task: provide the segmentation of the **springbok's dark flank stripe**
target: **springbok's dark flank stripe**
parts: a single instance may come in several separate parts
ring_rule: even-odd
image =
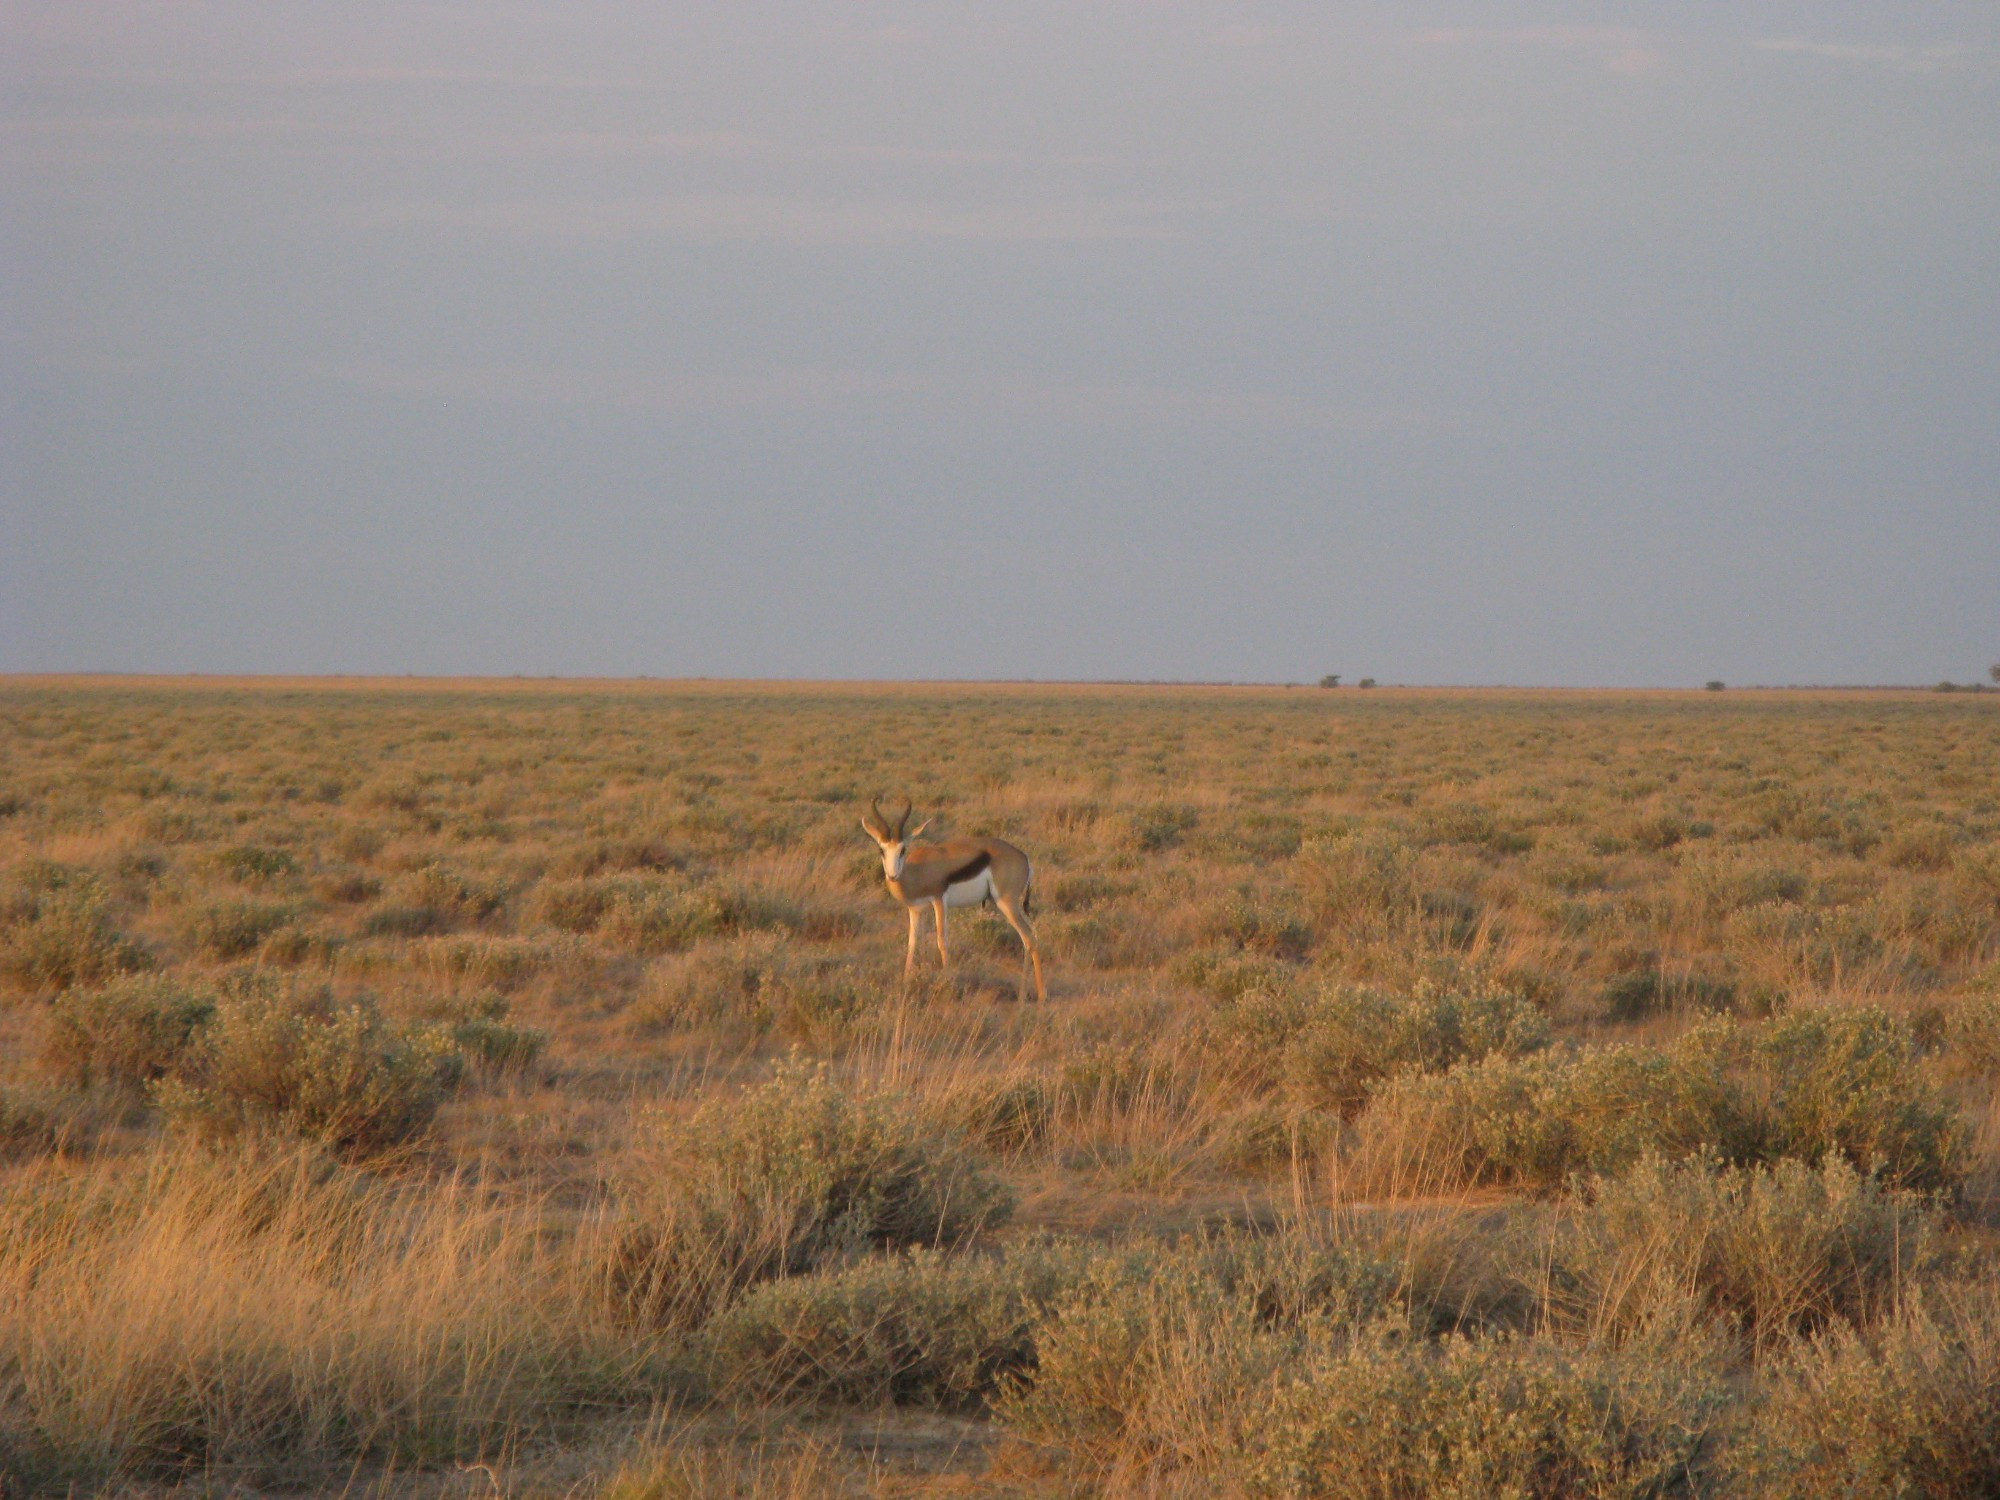
[[[988,868],[991,862],[989,853],[981,852],[966,864],[951,872],[946,878],[945,883],[947,887],[955,886],[976,877]]]

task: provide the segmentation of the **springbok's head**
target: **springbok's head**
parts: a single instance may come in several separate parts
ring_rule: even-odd
[[[871,811],[861,819],[862,826],[881,850],[885,878],[891,881],[899,880],[903,872],[908,844],[921,834],[928,825],[929,818],[909,832],[905,831],[912,808],[907,798],[904,808],[893,824],[883,816],[877,799],[871,799]]]

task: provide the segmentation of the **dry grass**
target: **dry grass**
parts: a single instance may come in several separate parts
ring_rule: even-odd
[[[2000,1201],[2000,712],[1970,694],[1466,694],[1287,690],[109,681],[0,684],[0,1469],[21,1489],[115,1494],[153,1484],[356,1486],[371,1493],[685,1495],[1786,1494],[1849,1483],[1973,1495],[1996,1482],[1989,1450],[1954,1434],[1990,1410],[1991,1310],[1964,1288],[1994,1270],[1989,1223]],[[990,914],[954,914],[955,973],[900,982],[902,930],[855,817],[876,791],[906,792],[948,832],[998,833],[1031,851],[1051,1003],[1013,1003],[1018,945]]]

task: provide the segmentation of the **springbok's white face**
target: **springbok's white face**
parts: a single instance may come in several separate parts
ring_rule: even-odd
[[[882,855],[885,878],[892,882],[900,881],[904,871],[908,844],[924,831],[930,820],[926,819],[915,831],[906,835],[903,830],[910,814],[907,801],[903,813],[892,823],[881,815],[879,805],[871,804],[872,818],[862,818],[862,826],[878,847]]]
[[[903,840],[895,839],[880,845],[885,876],[890,881],[901,880],[906,859],[906,846]]]

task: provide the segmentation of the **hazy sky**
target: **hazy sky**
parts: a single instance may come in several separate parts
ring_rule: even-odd
[[[1328,670],[1400,681],[1616,684],[1970,679],[2000,656],[2000,5],[1977,3],[1372,4],[954,3],[8,3],[0,14],[0,669],[1311,679]]]

